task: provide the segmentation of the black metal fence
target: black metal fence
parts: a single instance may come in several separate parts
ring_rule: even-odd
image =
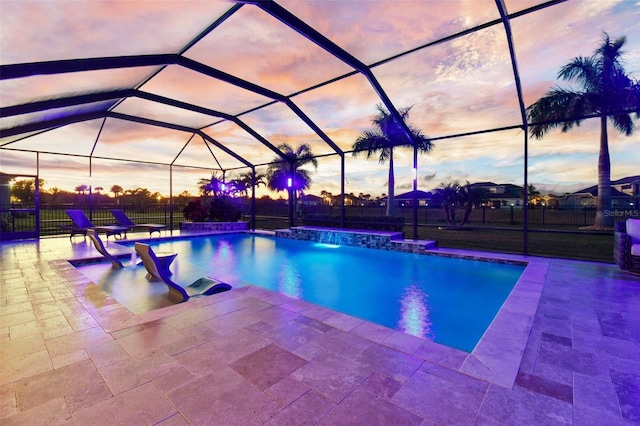
[[[168,203],[151,203],[144,205],[133,206],[121,205],[102,205],[94,207],[79,207],[72,204],[56,205],[46,204],[40,205],[39,220],[39,228],[40,236],[48,236],[69,233],[65,226],[74,224],[65,211],[69,209],[78,209],[83,210],[89,220],[96,226],[111,225],[117,222],[111,213],[111,209],[123,209],[134,223],[155,223],[164,224],[170,227],[170,208]],[[13,204],[0,207],[1,213],[3,234],[21,234],[36,229],[36,222],[35,205]],[[182,207],[180,207],[177,227],[179,227],[179,221],[184,220],[182,216]]]
[[[61,205],[42,204],[40,211],[40,235],[45,236],[67,233],[63,226],[73,224],[64,210],[80,208],[96,226],[115,224],[115,220],[110,211],[116,208],[123,209],[135,223],[161,223],[178,230],[180,222],[185,221],[182,211],[184,206],[173,204],[173,224],[170,203],[148,203],[146,204],[124,205],[120,204],[78,207],[71,204]],[[540,229],[573,230],[594,224],[596,209],[591,207],[565,208],[560,209],[544,207],[529,208],[528,213],[528,229]],[[517,206],[508,206],[500,208],[481,207],[473,210],[464,226],[486,228],[522,228],[524,224],[524,209]],[[289,210],[286,200],[256,203],[256,228],[285,228],[289,226]],[[2,232],[21,232],[35,229],[35,221],[34,206],[20,205],[1,206]],[[306,216],[340,216],[340,207],[324,205],[302,205],[297,208],[294,217],[295,224],[302,224]],[[423,226],[449,226],[443,209],[429,206],[420,206],[417,213],[418,225]],[[346,217],[381,217],[386,214],[385,206],[345,206]],[[404,218],[406,226],[413,223],[413,209],[409,206],[398,206],[395,211],[395,216]],[[615,220],[624,220],[629,217],[639,216],[637,210],[611,210]],[[250,220],[250,204],[246,200],[237,204],[242,212],[243,220]],[[464,215],[464,209],[456,209],[457,224]]]
[[[595,221],[596,209],[592,207],[558,208],[551,208],[544,206],[537,206],[528,209],[528,222],[529,228],[575,228],[593,225]],[[473,209],[465,225],[471,227],[523,227],[525,210],[519,206],[509,206],[498,208],[484,206]],[[417,213],[418,224],[422,225],[445,226],[449,225],[443,209],[439,207],[425,206],[419,206]],[[346,215],[352,217],[384,216],[386,212],[385,206],[345,206]],[[300,216],[313,215],[339,216],[340,212],[339,206],[316,205],[318,206],[302,206]],[[398,206],[395,210],[395,216],[404,217],[406,225],[413,222],[413,208],[409,206]],[[464,209],[458,207],[455,211],[456,223],[459,224],[464,215]],[[622,211],[615,219],[622,220],[633,216],[634,211],[627,212]]]

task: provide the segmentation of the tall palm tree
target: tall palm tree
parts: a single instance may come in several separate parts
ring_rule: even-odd
[[[603,41],[590,57],[576,57],[561,68],[558,77],[566,81],[575,82],[580,88],[576,90],[566,89],[557,86],[548,91],[543,97],[527,108],[528,121],[532,124],[529,133],[534,137],[540,139],[550,130],[559,127],[565,132],[571,129],[574,124],[578,126],[585,116],[596,115],[600,117],[600,149],[598,163],[598,195],[595,227],[612,227],[613,217],[606,215],[604,211],[610,207],[610,174],[611,170],[607,130],[607,123],[609,119],[616,130],[628,136],[634,131],[634,124],[630,113],[635,112],[636,118],[640,117],[640,84],[626,73],[622,63],[623,47],[626,42],[626,36],[611,40],[608,34],[604,32]]]
[[[214,197],[218,195],[222,192],[221,186],[224,182],[224,174],[219,174],[216,172],[212,172],[211,178],[200,178],[197,183],[200,192],[202,196],[214,195]]]
[[[405,147],[409,147],[413,146],[411,141],[408,140],[401,126],[387,110],[381,105],[377,105],[378,114],[372,121],[374,129],[365,131],[360,135],[352,146],[353,152],[353,156],[357,156],[361,152],[366,151],[367,159],[371,158],[374,155],[379,155],[378,159],[380,164],[384,164],[385,161],[389,160],[387,208],[386,215],[393,216],[394,210],[394,186],[395,186],[394,175],[393,149],[398,146]],[[411,126],[408,126],[410,132],[413,140],[418,144],[419,151],[425,153],[433,149],[433,143],[417,129]],[[399,112],[402,120],[406,122],[411,107],[400,109]]]
[[[254,187],[258,187],[261,185],[265,186],[266,182],[265,180],[266,176],[264,174],[256,173],[255,176],[255,181],[252,172],[246,172],[239,175],[238,177],[231,180],[230,183],[234,185],[236,189],[241,195],[247,197],[249,189],[254,190]]]
[[[119,204],[120,204],[120,202],[119,195],[123,193],[123,191],[124,191],[122,187],[118,185],[115,185],[111,186],[110,191],[111,192],[115,195],[114,196],[115,200],[116,198],[116,203]]]
[[[302,144],[294,150],[291,146],[286,143],[282,143],[277,147],[288,158],[288,162],[283,162],[281,158],[276,158],[268,166],[266,176],[268,188],[273,191],[288,191],[289,199],[294,206],[295,204],[296,195],[301,194],[310,187],[312,181],[310,171],[300,168],[310,163],[317,171],[318,163],[317,159],[313,155],[309,144]],[[289,187],[289,179],[293,179]]]

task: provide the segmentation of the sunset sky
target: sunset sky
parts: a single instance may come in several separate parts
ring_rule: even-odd
[[[523,131],[516,129],[464,137],[438,138],[522,124],[504,25],[499,23],[457,38],[422,48],[371,68],[375,76],[397,109],[412,106],[409,123],[436,140],[433,152],[419,157],[419,189],[428,190],[451,180],[523,184]],[[7,137],[0,139],[0,172],[34,174],[37,160],[46,186],[71,190],[82,183],[109,189],[114,183],[128,189],[143,187],[168,195],[171,179],[174,195],[186,190],[197,194],[197,181],[219,168],[234,169],[243,164],[214,146],[209,150],[200,137],[183,132],[111,118],[72,124],[27,138]],[[54,60],[179,52],[235,3],[227,1],[120,1],[0,0],[0,59],[2,65]],[[358,136],[369,127],[380,99],[364,76],[356,74],[295,96],[299,92],[354,70],[255,6],[247,4],[185,52],[184,56],[290,98],[341,149],[348,152]],[[279,4],[368,66],[454,34],[500,18],[495,0],[326,0],[278,0]],[[517,60],[527,107],[556,84],[568,85],[555,79],[560,67],[576,56],[591,56],[606,32],[613,38],[627,36],[625,68],[636,79],[640,78],[640,3],[636,0],[571,0],[511,19]],[[0,104],[4,107],[50,98],[117,89],[132,88],[234,115],[266,104],[272,100],[177,65],[34,76],[0,81]],[[544,192],[571,192],[597,183],[599,122],[590,119],[568,133],[552,132],[542,140],[529,140],[528,182]],[[1,129],[78,112],[112,108],[115,112],[198,128],[251,163],[266,164],[276,155],[235,123],[131,97],[114,106],[107,102],[11,117],[0,117]],[[315,155],[332,154],[333,150],[285,105],[278,103],[240,115],[240,119],[273,145],[309,143]],[[386,194],[388,165],[347,153],[346,158],[346,193]],[[640,173],[640,130],[628,138],[609,128],[613,180]],[[340,159],[337,155],[321,157],[310,193],[340,192]],[[396,194],[411,189],[412,152],[408,149],[396,149]],[[504,0],[509,14],[540,4],[542,0]],[[229,177],[248,169],[228,171]],[[140,160],[143,164],[113,159]],[[90,177],[88,156],[92,154]],[[174,163],[172,176],[168,165]]]

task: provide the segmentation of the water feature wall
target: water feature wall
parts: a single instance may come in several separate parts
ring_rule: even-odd
[[[333,245],[343,245],[388,250],[408,252],[421,253],[436,246],[435,241],[413,240],[405,240],[402,232],[358,230],[327,228],[308,226],[302,226],[289,229],[276,230],[275,235],[279,237],[311,241]]]

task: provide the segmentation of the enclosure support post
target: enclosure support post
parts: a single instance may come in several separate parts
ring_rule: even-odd
[[[256,185],[256,175],[255,166],[252,166],[252,190],[251,205],[250,212],[251,210],[250,221],[250,229],[255,232],[256,222],[256,213],[255,215],[256,203],[255,193]]]
[[[170,165],[169,168],[170,179],[169,198],[170,211],[169,215],[170,219],[170,228],[171,232],[173,230],[174,220],[174,209],[173,190],[173,186],[172,165]]]
[[[35,221],[35,230],[38,240],[40,237],[40,201],[39,178],[39,152],[36,152],[36,176],[34,194]]]
[[[89,160],[89,195],[88,193],[89,201],[89,220],[93,222],[93,218],[92,213],[93,213],[92,198],[92,189],[93,185],[92,178],[92,158],[90,155]]]
[[[341,187],[340,210],[340,228],[344,228],[345,226],[345,184],[345,163],[344,152],[341,155]]]
[[[288,182],[289,204],[289,228],[293,228],[294,223],[295,194],[295,184],[294,180],[295,174],[294,167],[293,163],[290,163],[290,181]]]
[[[418,217],[418,209],[417,184],[418,166],[417,162],[418,154],[418,149],[417,144],[414,143],[413,150],[413,169],[412,173],[413,185],[413,198],[412,202],[413,206],[413,239],[418,240],[418,229],[417,225]]]
[[[523,154],[524,158],[523,173],[523,205],[524,209],[523,216],[523,254],[528,255],[528,208],[529,206],[528,199],[528,124],[526,110],[521,82],[517,62],[516,55],[510,23],[510,19],[506,7],[504,0],[496,0],[496,4],[502,20],[509,48],[510,56],[518,98],[524,134],[524,141]]]

